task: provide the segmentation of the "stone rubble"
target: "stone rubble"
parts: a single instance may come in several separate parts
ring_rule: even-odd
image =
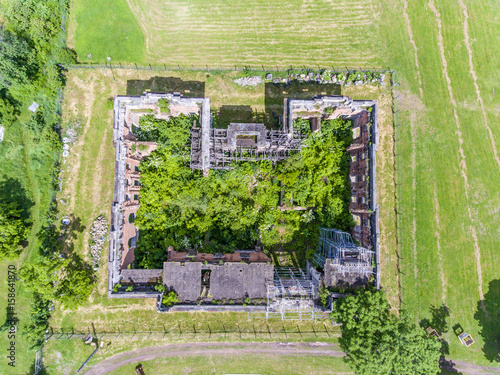
[[[258,76],[254,76],[252,77],[245,77],[238,79],[234,80],[233,82],[241,86],[249,86],[254,87],[262,83],[263,83],[263,81],[262,77]]]
[[[91,237],[90,253],[94,269],[98,267],[100,259],[103,243],[104,244],[108,230],[107,222],[105,217],[101,215],[94,222],[90,231]]]

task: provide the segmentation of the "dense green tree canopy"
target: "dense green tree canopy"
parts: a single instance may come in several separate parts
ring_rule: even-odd
[[[0,204],[0,259],[6,258],[8,259],[12,259],[17,257],[21,251],[20,244],[26,237],[29,230],[29,227],[23,217],[22,210],[17,206],[15,202],[8,203],[4,202]]]
[[[135,131],[140,140],[158,140],[159,148],[141,162],[141,207],[135,221],[141,232],[135,253],[138,266],[148,268],[161,267],[168,245],[178,249],[194,249],[205,252],[230,252],[236,249],[247,249],[260,244],[268,250],[290,246],[304,250],[316,240],[319,225],[347,229],[353,224],[348,209],[350,190],[347,176],[349,164],[346,148],[352,142],[350,121],[341,119],[324,121],[320,132],[314,133],[308,132],[303,151],[278,164],[274,165],[269,161],[239,163],[229,170],[211,170],[208,177],[203,177],[201,171],[189,169],[189,150],[186,146],[189,139],[189,130],[196,118],[182,116],[165,121],[149,115],[141,117],[141,127]],[[301,206],[304,210],[291,210],[295,206]]]
[[[424,330],[420,328],[403,312],[400,317],[390,313],[390,307],[383,292],[367,289],[336,301],[332,315],[333,319],[342,324],[342,336],[340,340],[341,347],[346,353],[346,360],[357,374],[435,374],[439,373],[440,344],[433,336],[427,337]]]

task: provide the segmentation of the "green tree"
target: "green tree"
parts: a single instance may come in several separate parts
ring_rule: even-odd
[[[68,261],[61,261],[55,257],[51,259],[47,257],[43,257],[35,262],[24,262],[19,271],[19,277],[22,282],[25,289],[38,295],[45,300],[53,300],[55,297],[54,293],[55,291],[55,286],[59,279],[59,272],[61,269]]]
[[[65,271],[67,274],[61,282],[58,288],[57,292],[60,301],[64,304],[66,308],[73,309],[86,302],[93,288],[93,278],[90,270],[84,269],[69,269]]]
[[[342,324],[342,336],[340,340],[341,347],[346,353],[346,362],[359,374],[435,374],[439,373],[440,343],[433,337],[428,338],[423,330],[419,327],[403,312],[400,317],[390,313],[390,307],[383,292],[367,289],[336,301],[332,315],[333,319]]]
[[[22,217],[22,210],[20,210],[15,202],[8,203],[2,203],[0,206],[0,259],[13,259],[19,255],[21,251],[20,244],[26,237],[29,229]]]

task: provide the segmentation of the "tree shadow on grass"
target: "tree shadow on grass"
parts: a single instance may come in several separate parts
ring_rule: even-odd
[[[487,360],[491,362],[500,362],[500,279],[496,280],[492,280],[489,284],[488,291],[484,296],[484,300],[477,302],[477,309],[474,317],[478,322],[481,329],[480,333],[482,336],[484,343],[482,350]]]
[[[443,357],[442,357],[439,362],[440,370],[440,375],[455,374],[463,374],[455,368],[455,364],[452,360],[448,360]]]
[[[3,176],[3,178],[0,178],[0,205],[7,205],[13,203],[21,212],[21,218],[27,223],[29,222],[31,214],[31,209],[34,205],[34,202],[27,196],[26,191],[18,180],[7,176]]]
[[[430,307],[431,319],[424,319],[420,321],[420,326],[424,329],[431,327],[436,330],[440,337],[439,341],[441,344],[441,350],[440,367],[442,370],[442,374],[459,373],[459,371],[455,369],[453,361],[445,359],[445,356],[449,354],[449,343],[443,338],[443,334],[447,333],[449,331],[449,327],[447,319],[450,315],[450,311],[448,307],[444,304],[439,306],[431,305]],[[453,326],[454,331],[458,328]]]

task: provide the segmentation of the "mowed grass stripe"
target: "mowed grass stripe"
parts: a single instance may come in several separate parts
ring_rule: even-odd
[[[291,64],[309,65],[323,63],[345,64],[349,61],[365,65],[367,60],[375,62],[375,47],[380,44],[377,35],[378,26],[376,13],[377,3],[349,2],[336,3],[322,2],[304,5],[298,1],[288,1],[278,4],[260,1],[249,4],[245,2],[218,3],[207,1],[193,1],[188,4],[177,2],[146,2],[139,0],[131,0],[130,4],[147,35],[149,59],[175,64],[196,63],[213,63],[224,66],[244,63],[249,65],[267,62],[277,63],[282,67]]]
[[[477,303],[479,299],[475,256],[469,228],[471,221],[468,216],[463,182],[460,178],[460,168],[459,145],[455,130],[454,117],[445,80],[442,74],[437,39],[437,26],[430,21],[426,3],[410,4],[409,11],[412,24],[427,29],[427,33],[416,32],[416,43],[422,53],[422,76],[425,96],[424,101],[428,110],[426,114],[431,124],[423,141],[429,144],[426,153],[419,152],[419,158],[425,158],[430,154],[433,163],[438,195],[446,198],[440,200],[440,219],[443,268],[450,286],[446,301],[451,310],[450,326],[459,323],[467,330],[477,337],[477,347],[470,349],[463,348],[450,331],[445,336],[451,346],[450,355],[455,358],[461,358],[484,362],[481,351],[482,341],[474,315],[477,310]],[[474,157],[470,154],[470,150],[485,142],[486,138],[474,140],[464,133],[463,137],[467,140],[463,145],[468,164],[467,176],[471,184],[471,190],[476,189],[472,184],[475,174],[480,174],[490,167],[489,163],[481,166],[472,163]],[[425,317],[430,318],[430,314],[422,313],[422,307],[441,302],[431,295],[421,294],[414,299],[407,298],[420,318]],[[459,85],[468,77],[457,79],[453,74],[461,69],[461,59],[455,56],[456,51],[452,51],[451,57],[447,59],[449,64],[448,71],[452,81],[452,88]],[[462,126],[463,131],[483,125],[478,121],[464,117],[459,107],[457,113],[461,124],[472,124],[469,126]],[[439,288],[438,281],[431,282],[419,279],[419,287],[430,289]],[[486,250],[479,233],[479,242],[483,259],[490,249]],[[432,223],[422,219],[423,226],[431,228]],[[448,18],[442,30],[448,30]],[[473,208],[476,209],[476,202],[471,201]],[[460,94],[456,93],[457,103]],[[443,44],[447,47],[447,38]],[[455,91],[466,92],[460,89]]]

